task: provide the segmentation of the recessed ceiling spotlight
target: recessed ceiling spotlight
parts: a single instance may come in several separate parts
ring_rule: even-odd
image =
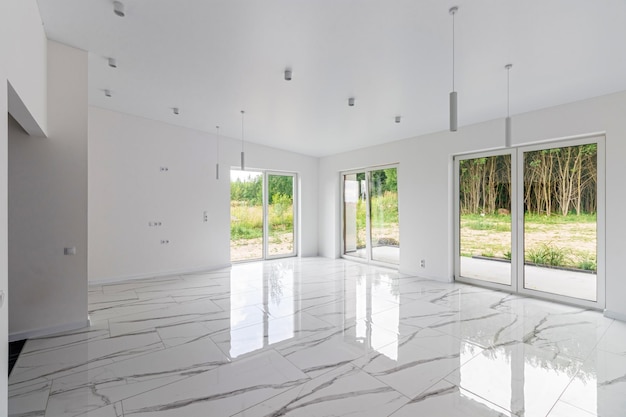
[[[354,97],[350,97],[348,100],[348,104],[351,108],[352,107],[355,105],[355,99]]]
[[[115,58],[108,57],[108,63],[109,67],[113,68],[117,68],[117,64]]]
[[[177,107],[175,107],[171,110],[173,110],[173,114],[175,115],[179,115],[179,108]]]
[[[400,123],[401,121],[401,116],[397,115],[399,116],[395,116],[395,123]]]
[[[114,12],[117,16],[121,17],[125,17],[124,6],[120,1],[115,1],[113,2],[114,8]]]
[[[284,79],[287,81],[291,81],[292,79],[292,70],[290,68],[286,68],[284,72]]]

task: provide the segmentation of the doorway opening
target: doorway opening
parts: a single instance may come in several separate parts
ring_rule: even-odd
[[[297,252],[296,237],[297,233],[296,226],[296,174],[264,171],[243,171],[232,169],[231,174],[231,202],[230,206],[231,220],[231,262],[248,261],[296,256]]]

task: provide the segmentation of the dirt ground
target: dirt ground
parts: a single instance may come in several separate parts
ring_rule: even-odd
[[[237,261],[257,259],[261,259],[263,256],[262,250],[263,240],[262,238],[257,238],[253,239],[240,239],[235,241],[231,241],[231,261]],[[290,254],[293,250],[293,233],[285,233],[283,234],[278,234],[270,237],[269,242],[268,255],[273,256],[283,254]]]
[[[529,227],[525,235],[525,249],[529,250],[537,247],[544,243],[564,249],[575,255],[589,254],[595,256],[597,243],[595,223],[573,223],[556,225],[540,225],[534,224]],[[490,230],[474,230],[464,227],[461,231],[461,252],[476,255],[484,255],[484,251],[492,251],[495,256],[503,257],[505,251],[510,250],[511,232],[502,232]]]

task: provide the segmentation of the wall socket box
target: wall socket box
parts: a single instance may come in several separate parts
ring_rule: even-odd
[[[68,248],[64,248],[64,255],[76,255],[76,247],[66,247]]]
[[[421,268],[425,268],[426,263],[424,259],[423,258],[420,262],[420,266]]]

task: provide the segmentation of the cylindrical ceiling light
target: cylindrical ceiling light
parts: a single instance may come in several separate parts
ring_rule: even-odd
[[[351,108],[352,107],[355,105],[355,99],[354,97],[350,97],[348,100],[348,104]]]
[[[401,121],[401,116],[397,115],[399,116],[395,116],[395,123],[400,123]]]
[[[105,89],[104,92],[105,96],[107,97],[111,97],[112,95],[111,91],[109,89]]]
[[[241,109],[242,134],[241,135],[241,170],[243,171],[245,170],[245,166],[244,145],[244,117],[245,111]]]
[[[216,180],[219,180],[219,176],[220,172],[219,167],[219,149],[220,135],[219,133],[220,125],[216,126],[217,135],[216,140]]]
[[[507,148],[511,146],[512,141],[511,136],[511,129],[510,106],[510,69],[512,68],[512,64],[508,64],[504,67],[507,71],[507,115],[505,121],[505,145]]]
[[[116,59],[111,57],[108,58],[108,63],[109,67],[113,68],[117,68],[117,66]]]
[[[178,107],[174,107],[175,108],[172,108],[174,116],[175,115],[179,115],[180,112]]]
[[[284,79],[287,81],[291,81],[292,79],[292,70],[290,68],[286,68],[284,72]]]
[[[455,90],[455,15],[458,10],[458,6],[454,6],[449,9],[449,12],[452,16],[452,91],[449,96],[450,106],[450,124],[449,128],[451,132],[457,131],[458,125],[458,100],[457,93]]]
[[[113,2],[114,8],[114,12],[117,16],[121,17],[125,17],[124,4],[119,1],[115,1]]]

